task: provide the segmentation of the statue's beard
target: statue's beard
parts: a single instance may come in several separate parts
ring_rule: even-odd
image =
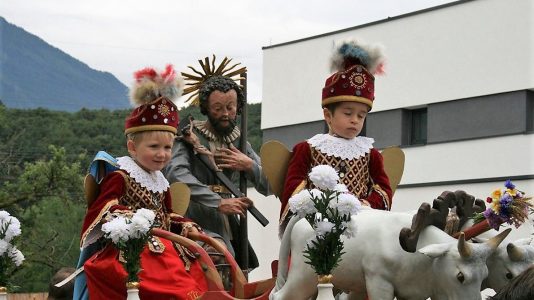
[[[228,119],[228,125],[222,125],[221,123],[221,119],[217,119],[212,117],[208,114],[208,119],[211,125],[216,132],[217,134],[225,136],[230,134],[234,129],[236,125],[236,121],[231,119]]]

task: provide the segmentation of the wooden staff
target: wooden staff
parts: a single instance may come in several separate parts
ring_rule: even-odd
[[[248,249],[248,226],[246,217],[240,217],[239,236],[240,240],[238,241],[239,245],[240,255],[238,255],[239,259],[238,263],[246,277],[248,278],[248,260],[249,256]],[[241,132],[240,147],[242,153],[247,154],[247,73],[245,72],[242,76],[240,83],[241,84],[244,97],[243,105],[241,113]],[[247,183],[246,174],[243,170],[240,173],[240,182],[239,186],[242,193],[246,196],[247,194]],[[245,216],[248,214],[245,212]]]

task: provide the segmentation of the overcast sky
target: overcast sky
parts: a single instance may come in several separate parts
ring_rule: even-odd
[[[225,0],[75,0],[0,0],[0,14],[9,22],[23,28],[95,69],[112,73],[127,86],[131,84],[133,71],[146,66],[152,66],[162,69],[166,63],[172,63],[178,71],[186,70],[188,65],[198,66],[197,60],[213,53],[220,58],[228,56],[248,67],[248,78],[249,102],[261,101],[262,73],[262,47],[277,44],[359,25],[447,3],[452,0],[337,0],[327,1],[305,0]]]

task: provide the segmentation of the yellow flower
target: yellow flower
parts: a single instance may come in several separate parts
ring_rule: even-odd
[[[493,205],[492,210],[497,214],[499,214],[501,206],[499,202],[494,202]]]
[[[516,189],[510,190],[512,189],[507,189],[506,193],[507,192],[509,194],[513,197],[517,196],[516,195],[517,191]]]
[[[500,198],[502,195],[502,193],[500,189],[496,189],[496,191],[495,189],[491,195],[492,198],[495,199],[500,199]]]

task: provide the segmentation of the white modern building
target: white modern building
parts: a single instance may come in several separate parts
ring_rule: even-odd
[[[364,134],[374,138],[377,149],[396,144],[402,148],[406,157],[404,175],[393,200],[393,211],[416,210],[422,202],[430,202],[444,190],[463,190],[483,200],[496,188],[502,188],[505,180],[510,179],[527,194],[534,195],[534,0],[464,0],[371,23],[263,48],[263,72],[262,126],[264,141],[279,140],[291,148],[298,142],[326,130],[322,117],[321,92],[325,79],[330,75],[329,60],[335,43],[345,39],[355,38],[384,46],[387,59],[385,76],[377,76],[374,107],[367,119]],[[258,240],[252,245],[276,258],[278,249],[270,237],[276,237],[276,224],[271,224],[269,229],[259,229]],[[277,219],[279,207],[273,208],[273,200],[256,201],[258,206],[269,212],[271,220]],[[531,234],[530,225],[514,233],[518,236]],[[256,278],[267,278],[266,274]],[[251,230],[257,229],[251,224]]]

